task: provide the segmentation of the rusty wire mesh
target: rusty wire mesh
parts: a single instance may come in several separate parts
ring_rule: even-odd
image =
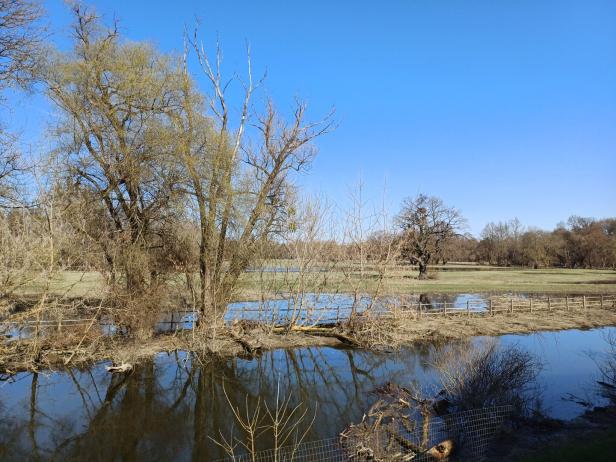
[[[380,431],[360,440],[341,437],[301,443],[297,445],[257,452],[256,454],[244,454],[220,460],[242,462],[301,462],[318,461],[329,462],[360,462],[375,461],[388,462],[449,460],[454,461],[479,461],[489,459],[492,443],[504,425],[512,416],[513,406],[497,406],[449,414],[430,421],[427,426],[419,422],[415,431],[404,430],[395,437],[385,431]],[[451,442],[453,449],[449,458],[436,458],[440,445],[447,441]]]

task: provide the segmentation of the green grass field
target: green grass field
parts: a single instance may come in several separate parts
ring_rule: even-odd
[[[500,292],[574,294],[607,293],[616,293],[616,271],[609,270],[559,269],[519,269],[484,267],[474,267],[467,265],[451,265],[442,270],[435,270],[436,279],[418,280],[416,271],[411,268],[395,267],[388,271],[381,283],[380,294],[432,293],[496,293]],[[356,289],[365,293],[373,293],[379,284],[378,275],[375,271],[367,270],[362,275],[357,267],[344,271],[336,269],[320,273],[316,272],[303,275],[307,290],[318,290],[322,292],[352,292]],[[300,276],[298,273],[264,272],[253,271],[245,273],[240,280],[240,286],[236,295],[237,299],[257,298],[262,293],[282,293],[291,291]],[[67,272],[58,273],[49,284],[50,292],[72,296],[96,296],[102,287],[103,278],[100,274],[93,272]],[[22,292],[33,294],[42,291],[44,286],[33,284],[24,288]]]
[[[381,294],[426,293],[467,293],[490,292],[551,293],[569,294],[616,293],[616,270],[554,269],[509,269],[482,267],[447,267],[446,270],[436,271],[436,279],[418,280],[416,271],[411,268],[397,267],[388,272],[382,283]],[[379,284],[377,272],[366,271],[363,276],[356,269],[350,274],[335,270],[324,273],[311,274],[307,277],[308,283],[318,286],[322,283],[321,292],[348,292],[358,287],[371,294]],[[245,273],[241,280],[241,289],[247,295],[259,289],[262,279],[276,291],[284,292],[285,286],[290,286],[297,280],[298,274],[264,273]]]

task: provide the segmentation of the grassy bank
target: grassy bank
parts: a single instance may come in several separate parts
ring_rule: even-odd
[[[179,331],[175,334],[140,336],[104,336],[95,329],[89,329],[86,333],[65,328],[61,333],[43,336],[37,340],[26,340],[0,345],[0,372],[15,371],[33,368],[54,368],[105,360],[136,363],[159,352],[181,350],[203,353],[204,356],[231,357],[248,353],[253,354],[261,350],[314,346],[351,344],[365,348],[394,348],[405,345],[467,339],[477,336],[495,336],[507,334],[517,334],[578,328],[583,329],[616,325],[616,310],[590,308],[586,310],[566,311],[562,310],[506,313],[498,313],[493,316],[468,316],[464,313],[418,319],[412,315],[392,318],[374,318],[353,326],[342,324],[328,330],[323,328],[315,329],[298,328],[287,332],[282,329],[275,331],[269,327],[249,324],[219,329],[213,337],[210,332]]]
[[[420,280],[416,278],[417,272],[411,268],[397,267],[387,272],[382,282],[381,293],[388,294],[421,293],[444,293],[511,292],[534,293],[575,294],[602,293],[616,293],[616,271],[609,270],[561,269],[518,269],[479,267],[454,267],[436,271],[434,279]],[[324,292],[350,292],[356,287],[364,288],[367,293],[373,292],[379,282],[378,274],[374,271],[367,271],[362,275],[358,270],[349,273],[334,269],[326,273],[326,277],[313,277],[309,279]],[[264,273],[252,272],[243,274],[241,281],[241,291],[246,297],[255,296],[258,292],[263,280],[275,291],[283,292],[294,283],[299,275],[292,273]]]
[[[548,269],[504,268],[464,265],[453,265],[435,269],[435,279],[423,280],[416,279],[417,272],[412,268],[398,266],[390,268],[381,282],[377,272],[369,268],[362,274],[358,268],[333,269],[324,273],[311,273],[304,279],[308,290],[329,293],[344,293],[352,292],[357,288],[366,293],[373,293],[380,284],[379,292],[383,294],[432,293],[504,293],[599,294],[616,293],[616,271],[609,270],[561,269]],[[265,272],[251,271],[243,274],[235,296],[236,300],[258,299],[262,294],[273,295],[291,291],[300,274],[291,272]],[[42,291],[47,284],[53,293],[74,296],[95,296],[103,287],[103,279],[99,273],[91,272],[74,272],[66,271],[56,275],[53,280],[45,284],[31,284],[21,289],[25,293],[33,295]],[[182,279],[179,275],[177,283],[181,283]]]
[[[586,435],[582,438],[570,441],[557,447],[547,448],[538,453],[521,458],[519,462],[576,462],[583,461],[610,462],[615,460],[614,449],[616,446],[616,430],[606,432],[596,433],[592,435]]]

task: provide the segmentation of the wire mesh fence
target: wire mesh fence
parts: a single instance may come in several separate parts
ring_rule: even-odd
[[[286,309],[277,305],[251,306],[249,302],[239,303],[235,308],[230,307],[224,321],[229,325],[239,321],[247,321],[275,327],[285,327],[290,325],[309,326],[322,326],[333,325],[349,320],[352,313],[363,315],[356,319],[365,321],[377,318],[406,318],[421,319],[427,317],[480,317],[491,316],[500,313],[550,312],[554,311],[583,312],[590,310],[616,310],[616,295],[604,295],[565,296],[494,297],[466,299],[463,304],[448,302],[381,304],[368,310],[364,307],[356,312],[352,306],[323,304],[315,306],[307,305],[297,309],[290,304]],[[87,326],[93,321],[89,317],[73,319],[22,319],[18,321],[0,320],[0,335],[12,338],[28,338],[32,329],[50,329],[75,328]],[[160,313],[160,318],[155,322],[154,332],[161,333],[192,329],[199,314],[193,310],[175,310],[177,311]],[[96,320],[105,334],[121,333],[121,328],[115,325],[114,320],[108,317]]]
[[[261,451],[254,454],[245,454],[228,457],[219,461],[252,462],[307,462],[312,461],[335,462],[366,462],[371,461],[394,462],[411,461],[416,462],[442,460],[469,461],[489,460],[495,438],[512,415],[513,407],[506,405],[472,410],[450,414],[427,421],[418,420],[413,422],[415,429],[410,428],[409,423],[399,423],[396,428],[381,428],[360,438],[342,436]]]

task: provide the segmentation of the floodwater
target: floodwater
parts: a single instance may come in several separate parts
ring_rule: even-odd
[[[457,294],[419,294],[404,296],[381,297],[373,302],[370,296],[363,295],[355,296],[343,293],[305,293],[300,295],[284,295],[279,298],[256,301],[240,301],[229,304],[225,316],[225,322],[230,323],[236,320],[248,320],[285,325],[291,321],[301,324],[328,324],[348,319],[354,310],[359,313],[370,309],[372,313],[386,312],[393,307],[415,307],[419,302],[424,310],[439,310],[446,304],[448,310],[465,310],[470,307],[474,311],[487,311],[490,294],[461,293]],[[170,313],[163,313],[154,327],[155,332],[160,333],[192,328],[197,313],[190,311],[178,311]],[[0,323],[0,335],[9,341],[29,338],[33,336],[37,328],[34,321],[26,325],[6,324]],[[98,324],[104,335],[114,335],[121,331],[110,318],[104,318]],[[57,321],[46,325],[44,320],[43,325],[39,327],[39,333],[44,333],[46,329],[57,329]],[[87,325],[91,320],[72,320],[74,325]],[[512,295],[519,299],[527,298],[526,294],[517,293]],[[71,324],[66,320],[62,322],[65,327]]]
[[[369,391],[390,381],[403,385],[414,383],[427,390],[432,389],[436,377],[430,363],[434,348],[428,345],[405,348],[395,352],[378,352],[344,348],[318,347],[270,351],[255,359],[237,359],[201,365],[187,353],[159,354],[151,361],[140,365],[129,375],[108,374],[105,370],[106,362],[87,368],[58,372],[20,373],[0,383],[0,460],[216,460],[224,455],[214,440],[233,431],[234,421],[229,402],[241,409],[254,406],[259,398],[272,406],[277,397],[290,397],[292,405],[303,402],[308,411],[303,425],[315,418],[306,437],[308,441],[336,436],[352,422],[357,422],[376,398]],[[548,415],[559,418],[573,418],[585,411],[581,406],[565,399],[569,393],[602,404],[593,386],[598,376],[596,363],[607,350],[606,335],[616,333],[616,327],[583,331],[579,330],[503,336],[498,339],[503,345],[514,343],[536,355],[544,366],[538,380],[543,396],[543,406]],[[260,439],[261,449],[267,449],[269,438]]]

